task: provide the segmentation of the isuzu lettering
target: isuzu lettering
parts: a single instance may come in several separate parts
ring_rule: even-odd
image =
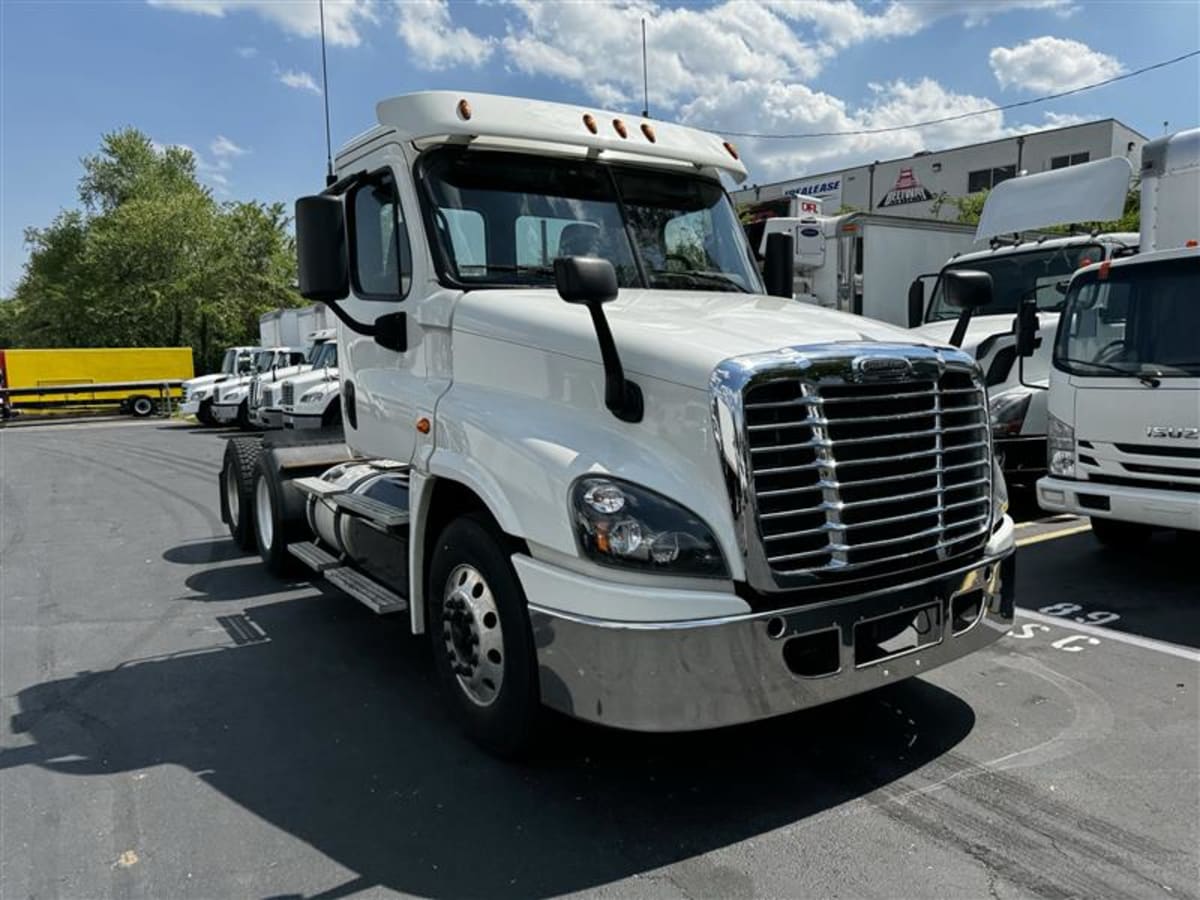
[[[704,729],[789,713],[920,674],[997,641],[1013,621],[1014,541],[1004,484],[993,460],[983,377],[973,358],[951,347],[916,343],[905,329],[764,294],[752,254],[720,177],[746,178],[736,147],[719,137],[677,125],[594,109],[479,94],[431,92],[388,99],[377,106],[379,124],[340,151],[329,187],[295,206],[301,292],[336,315],[344,434],[284,431],[229,442],[221,475],[222,513],[237,541],[256,548],[273,572],[298,562],[378,612],[405,615],[413,631],[429,633],[438,676],[465,731],[494,752],[511,755],[529,746],[543,705],[606,726],[652,731]],[[965,272],[948,280],[948,297],[964,309],[988,302],[988,276]]]

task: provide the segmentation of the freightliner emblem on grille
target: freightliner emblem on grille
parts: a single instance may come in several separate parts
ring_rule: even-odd
[[[852,363],[852,369],[857,379],[862,380],[886,380],[903,378],[909,375],[912,369],[911,363],[903,357],[875,356],[862,356],[854,359]]]

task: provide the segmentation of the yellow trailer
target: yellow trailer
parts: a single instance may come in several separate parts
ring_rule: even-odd
[[[183,348],[72,348],[50,349],[0,349],[0,398],[6,415],[15,409],[94,408],[117,406],[136,415],[150,415],[164,399],[179,400],[182,382],[193,377],[192,349]]]

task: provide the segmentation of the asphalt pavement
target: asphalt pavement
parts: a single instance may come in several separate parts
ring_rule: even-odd
[[[216,478],[226,434],[160,421],[119,420],[0,429],[0,898],[135,898],[538,897],[573,893],[605,897],[1197,897],[1200,893],[1200,585],[1197,543],[1163,535],[1133,553],[1103,552],[1080,520],[1026,521],[1019,530],[1018,624],[1000,644],[927,675],[845,702],[768,722],[703,734],[646,736],[559,721],[540,759],[519,766],[494,761],[459,736],[438,698],[426,642],[335,591],[303,581],[281,583],[232,546],[219,519]]]

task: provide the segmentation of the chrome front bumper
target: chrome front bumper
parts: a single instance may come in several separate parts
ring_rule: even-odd
[[[213,416],[218,422],[227,423],[235,421],[237,419],[240,403],[233,405],[223,405],[215,404],[211,407]]]
[[[996,642],[1013,622],[1015,561],[1011,520],[1007,519],[982,558],[952,572],[868,595],[766,612],[671,622],[635,622],[598,619],[545,608],[531,601],[530,608],[543,703],[566,714],[605,725],[639,731],[684,731],[721,727],[793,712],[877,688],[927,671]],[[942,610],[936,632],[920,647],[856,665],[855,626],[867,620],[934,604]],[[837,632],[838,669],[818,677],[797,676],[784,659],[788,641],[821,632]],[[981,610],[974,623],[955,633],[951,614],[952,598],[982,590]]]

